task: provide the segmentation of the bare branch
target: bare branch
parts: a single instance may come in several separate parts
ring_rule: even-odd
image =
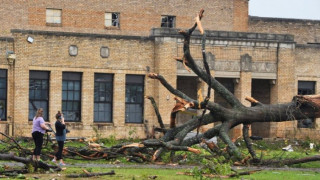
[[[156,103],[153,97],[151,96],[146,96],[146,98],[150,100],[154,108],[158,121],[159,124],[162,129],[165,129],[165,127],[163,123],[163,121],[158,108]]]
[[[242,131],[244,140],[248,150],[253,159],[257,159],[256,160],[258,159],[254,150],[252,146],[252,143],[249,137],[249,126],[248,124],[244,124],[243,127]]]
[[[244,108],[244,107],[237,98],[222,85],[216,80],[211,76],[210,76],[200,68],[198,66],[195,62],[190,53],[190,47],[189,49],[190,41],[190,36],[197,24],[196,24],[190,29],[189,29],[188,33],[183,32],[185,31],[180,31],[180,32],[184,37],[184,48],[183,46],[184,54],[185,59],[186,57],[188,67],[190,67],[193,71],[196,74],[205,82],[219,94],[233,107],[240,108]],[[205,42],[206,41],[202,42],[205,43]]]
[[[181,98],[187,100],[185,101],[192,102],[196,108],[199,103],[199,102],[191,98],[182,92],[172,87],[164,78],[164,77],[158,74],[154,73],[149,73],[148,76],[150,78],[159,80],[163,86],[173,94]]]

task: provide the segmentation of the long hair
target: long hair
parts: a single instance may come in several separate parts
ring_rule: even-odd
[[[36,113],[36,114],[35,118],[42,117],[43,115],[43,108],[39,108]]]

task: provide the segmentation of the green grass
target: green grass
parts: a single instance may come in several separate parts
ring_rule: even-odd
[[[84,168],[68,167],[67,169],[63,171],[58,173],[48,174],[27,174],[26,176],[27,178],[38,177],[41,179],[51,179],[55,178],[60,179],[66,179],[66,175],[69,174],[84,174],[83,169],[85,169],[90,172],[92,173],[96,173],[109,172],[113,169],[115,171],[115,175],[108,175],[96,177],[92,177],[92,179],[101,179],[124,180],[147,180],[151,177],[157,176],[156,180],[192,180],[195,178],[191,176],[182,175],[178,175],[177,172],[185,172],[188,170],[176,169],[156,169],[142,168],[144,169],[136,168]],[[79,179],[89,179],[87,178],[76,178]]]
[[[276,160],[291,159],[297,159],[305,157],[308,157],[316,155],[320,155],[320,153],[313,150],[313,151],[308,150],[306,151],[300,151],[288,152],[280,150],[269,150],[261,151],[257,150],[256,152],[259,157],[260,157],[262,153],[263,159],[272,159]],[[320,161],[315,161],[317,162],[311,162],[294,165],[293,165],[289,167],[306,168],[320,168]],[[307,154],[305,153],[308,152]]]
[[[307,180],[319,180],[320,178],[320,174],[316,172],[300,171],[260,171],[262,172],[257,172],[253,174],[249,175],[241,176],[238,178],[233,178],[235,179],[239,179],[244,178],[242,179],[259,180],[302,180],[300,179]]]
[[[270,141],[254,141],[254,145],[253,146],[255,150],[257,156],[260,157],[262,156],[262,159],[271,159],[276,160],[291,159],[295,159],[317,155],[320,155],[320,149],[319,151],[320,143],[318,142],[312,142],[316,144],[314,149],[310,150],[309,145],[311,141],[305,140],[307,141],[298,141],[278,140],[272,141],[268,140]],[[293,165],[289,167],[306,168],[320,168],[320,162],[318,161],[316,162],[311,162],[294,165]],[[247,148],[245,148],[244,141],[240,140],[238,144],[240,147],[241,152],[246,155],[249,155]],[[292,152],[283,151],[282,148],[288,145],[291,144],[293,148],[294,151]]]
[[[184,179],[200,179],[200,175],[194,177],[183,175],[178,175],[177,172],[196,172],[191,169],[174,169],[174,165],[171,169],[155,169],[145,168],[143,169],[139,168],[139,164],[128,162],[125,157],[118,157],[117,159],[113,159],[108,161],[104,159],[98,160],[84,160],[79,157],[79,160],[66,158],[65,162],[70,165],[65,171],[46,174],[46,173],[29,174],[25,175],[30,178],[35,176],[41,179],[65,179],[65,174],[76,173],[83,173],[83,168],[82,168],[72,166],[78,163],[83,164],[89,163],[96,164],[115,164],[119,163],[129,165],[137,165],[137,168],[126,167],[116,168],[97,167],[89,168],[84,168],[87,170],[93,172],[107,172],[114,170],[117,175],[111,176],[104,176],[94,179],[147,179],[153,176],[157,176],[157,179]],[[284,140],[270,141],[266,141],[254,141],[254,148],[259,158],[262,154],[262,159],[268,159],[279,160],[293,158],[293,159],[311,156],[320,154],[319,149],[320,144],[316,143],[316,148],[310,150],[309,145],[310,141],[302,142],[297,142],[300,144],[295,146],[295,141],[291,142]],[[320,179],[320,174],[316,172],[287,171],[269,170],[265,170],[260,172],[257,172],[249,176],[241,176],[238,178],[229,178],[232,179],[258,179],[256,180],[265,179],[281,179],[290,180],[301,179],[306,180],[311,179]],[[210,165],[212,167],[209,162],[214,161],[210,155],[206,150],[202,149],[196,145],[192,147],[201,150],[201,155],[180,151],[175,153],[175,163],[181,163],[185,165],[195,165],[200,168],[204,164]],[[103,143],[105,147],[110,147],[124,142],[128,142],[130,140],[116,140],[114,136],[110,136],[108,139],[99,139],[96,143]],[[320,168],[320,161],[316,162],[311,162],[291,166],[289,167],[304,168]],[[67,141],[65,145],[67,147],[72,147],[77,148],[86,147],[87,143],[75,141]],[[32,150],[34,145],[32,141],[18,140],[19,144],[23,147]],[[244,155],[249,155],[248,151],[245,147],[243,139],[236,144]],[[160,159],[162,162],[169,163],[171,159],[170,156],[170,152],[165,152]],[[294,152],[290,152],[282,151],[281,149],[289,144],[293,145]],[[50,142],[46,147],[43,148],[43,153],[48,153],[52,151],[51,144]],[[224,168],[222,163],[219,167],[219,163],[224,162],[223,158],[213,164],[217,168]],[[9,145],[5,143],[0,143],[0,149],[7,147]],[[220,145],[221,149],[225,145]],[[182,159],[184,158],[186,154],[187,159]]]
[[[201,179],[200,176],[192,176],[176,174],[179,172],[190,172],[190,169],[161,169],[139,168],[86,168],[68,167],[67,169],[61,172],[56,173],[44,174],[26,174],[25,176],[28,178],[37,177],[41,179],[54,179],[52,178],[61,179],[66,179],[66,174],[83,174],[83,168],[92,173],[96,173],[109,172],[114,169],[116,175],[107,175],[98,177],[94,177],[94,179],[100,179],[123,180],[146,180],[152,177],[156,176],[158,180],[188,180]],[[316,172],[300,171],[289,171],[265,170],[248,175],[231,178],[224,178],[222,179],[235,180],[241,179],[260,180],[302,180],[316,180],[320,179],[320,174]],[[77,178],[80,179],[88,179],[86,178]],[[202,179],[206,179],[203,175]],[[214,179],[219,179],[218,177]]]

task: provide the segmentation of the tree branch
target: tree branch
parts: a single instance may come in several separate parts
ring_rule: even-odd
[[[247,148],[252,158],[256,160],[258,159],[254,150],[252,146],[252,143],[249,137],[249,126],[248,124],[244,124],[243,127],[242,131],[244,140]]]
[[[153,97],[151,96],[146,96],[146,98],[150,100],[155,111],[158,121],[159,124],[162,129],[165,129],[165,127],[163,123],[162,118],[159,112],[159,110],[155,101]]]
[[[148,77],[152,79],[156,79],[160,81],[163,86],[173,94],[183,99],[184,99],[189,102],[192,102],[196,108],[198,106],[199,102],[191,98],[182,92],[172,87],[165,79],[162,75],[154,73],[150,73],[149,72]]]
[[[184,37],[184,48],[183,46],[184,52],[184,56],[187,61],[187,64],[193,71],[196,74],[205,82],[209,85],[210,84],[212,84],[208,87],[212,88],[219,94],[233,107],[238,108],[242,108],[244,107],[237,98],[222,85],[216,80],[213,77],[209,76],[201,69],[198,66],[195,62],[190,53],[190,48],[189,48],[191,32],[192,33],[194,29],[194,27],[190,28],[187,34],[183,31],[179,31]],[[194,25],[197,26],[197,24]]]
[[[299,159],[292,159],[276,160],[266,160],[259,163],[259,164],[268,166],[272,165],[270,166],[275,166],[290,165],[303,163],[315,161],[320,161],[320,155],[316,155],[314,156],[301,158]]]

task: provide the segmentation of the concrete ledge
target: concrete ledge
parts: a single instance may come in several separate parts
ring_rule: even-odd
[[[223,31],[205,31],[207,35],[207,39],[213,39],[211,38],[218,39],[227,39],[248,40],[252,41],[253,40],[267,41],[284,42],[294,42],[294,36],[289,34],[271,34],[263,33],[243,32]],[[178,33],[180,29],[166,28],[152,28],[150,32],[150,36],[153,37],[165,36],[174,37],[181,37],[183,36]],[[201,37],[200,32],[196,29],[192,35],[194,37]]]
[[[67,32],[55,31],[47,31],[29,30],[15,29],[11,29],[11,33],[18,33],[35,35],[39,35],[56,36],[61,36],[80,37],[85,37],[98,38],[117,39],[137,40],[144,40],[149,41],[155,39],[150,37],[144,36],[131,36],[119,35],[101,34],[82,33]]]
[[[252,72],[252,79],[268,79],[272,80],[277,79],[277,74],[275,73],[262,73]]]
[[[177,72],[177,76],[191,76],[196,77],[197,75],[193,72],[192,71],[190,72],[184,69],[178,69]]]
[[[214,76],[215,77],[231,78],[240,78],[240,72],[233,72],[219,71],[215,71]]]

